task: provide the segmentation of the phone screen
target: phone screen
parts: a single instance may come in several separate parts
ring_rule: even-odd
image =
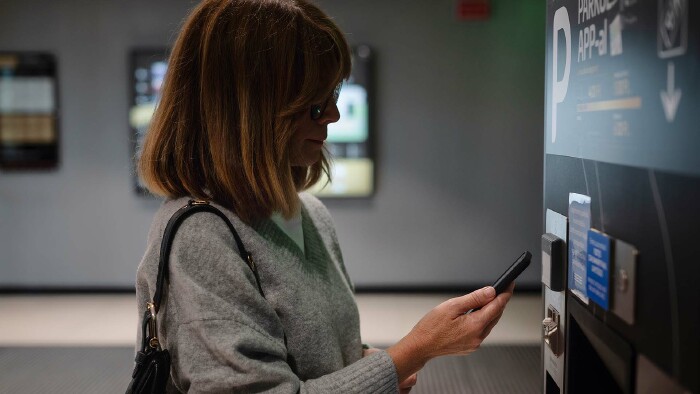
[[[509,285],[512,282],[529,266],[532,255],[529,251],[525,251],[494,283],[492,286],[496,289],[496,293],[497,295],[504,291]]]
[[[494,283],[491,287],[494,287],[497,295],[503,292],[509,285],[512,282],[528,267],[532,256],[529,251],[525,251]],[[478,310],[481,308],[475,308],[466,312],[465,315]]]

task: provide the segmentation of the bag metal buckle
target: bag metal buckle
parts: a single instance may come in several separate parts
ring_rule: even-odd
[[[155,305],[154,303],[148,302],[147,304],[147,308],[150,312],[148,335],[149,335],[149,346],[155,349],[159,349],[159,341],[157,337],[157,325]]]
[[[247,262],[250,268],[254,271],[256,271],[256,268],[255,263],[253,259],[251,254],[249,252],[247,255]]]

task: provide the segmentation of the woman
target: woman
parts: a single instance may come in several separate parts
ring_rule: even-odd
[[[415,384],[417,371],[431,358],[451,354],[466,354],[476,349],[498,320],[513,290],[494,298],[491,286],[443,303],[426,315],[405,338],[387,350],[363,349],[359,333],[359,319],[352,286],[344,266],[331,217],[320,201],[302,191],[317,182],[329,166],[323,149],[328,125],[340,119],[336,103],[340,83],[351,74],[349,48],[341,32],[325,14],[304,0],[206,0],[193,10],[173,46],[161,100],[142,150],[138,171],[150,191],[168,198],[156,214],[148,238],[148,246],[137,273],[137,298],[140,311],[153,296],[162,234],[171,215],[191,198],[206,200],[224,212],[239,233],[246,248],[254,256],[266,299],[258,291],[255,277],[238,253],[231,233],[223,221],[212,213],[198,213],[185,220],[174,238],[170,261],[168,288],[160,309],[159,340],[172,356],[169,391],[202,392],[323,392],[356,393],[408,391]],[[478,307],[482,310],[466,315],[465,311]]]

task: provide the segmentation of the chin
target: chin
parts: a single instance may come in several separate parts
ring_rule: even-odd
[[[319,160],[314,161],[302,162],[300,163],[292,164],[292,167],[310,167],[319,162]]]
[[[309,167],[314,165],[315,164],[320,162],[322,158],[323,157],[321,153],[319,153],[315,155],[308,155],[304,157],[297,158],[296,160],[293,160],[291,166],[294,167]]]

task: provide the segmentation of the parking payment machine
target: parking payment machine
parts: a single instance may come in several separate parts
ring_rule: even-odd
[[[696,246],[700,240],[700,34],[700,3],[689,0],[547,0],[544,206],[546,214],[542,240],[542,385],[544,393],[700,393],[700,258]]]

